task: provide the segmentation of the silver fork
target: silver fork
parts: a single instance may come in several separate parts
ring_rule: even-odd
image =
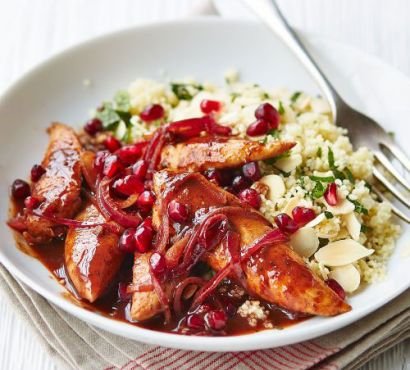
[[[350,139],[354,147],[366,146],[371,149],[378,162],[396,180],[395,184],[390,181],[378,167],[374,166],[373,171],[374,178],[388,190],[398,200],[406,207],[410,209],[410,201],[408,195],[399,190],[396,184],[401,184],[405,191],[410,191],[410,185],[391,162],[390,158],[394,158],[401,163],[405,170],[410,171],[410,161],[404,152],[397,146],[386,132],[377,122],[349,106],[340,96],[305,48],[296,34],[289,25],[280,10],[275,0],[242,0],[289,48],[295,55],[317,83],[331,106],[334,122],[339,125],[348,129]],[[410,224],[410,217],[393,204],[391,204],[393,213],[406,222]],[[373,186],[373,190],[381,200],[388,201],[382,192]]]

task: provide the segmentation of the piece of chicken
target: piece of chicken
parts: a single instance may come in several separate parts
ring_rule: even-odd
[[[80,297],[92,302],[99,298],[106,290],[119,270],[122,262],[124,258],[124,254],[118,249],[118,235],[101,226],[86,228],[69,228],[65,242],[65,264],[68,275],[76,290]],[[85,221],[89,223],[104,223],[105,219],[93,204],[88,204],[75,219],[79,221]]]
[[[193,139],[174,145],[168,145],[163,148],[161,155],[161,166],[168,169],[175,170],[181,169],[193,171],[202,171],[211,168],[230,168],[240,166],[248,162],[269,159],[277,156],[291,149],[295,144],[294,142],[276,141],[270,143],[264,144],[258,141],[253,141],[242,139],[218,137],[202,137]]]
[[[42,166],[46,171],[38,181],[33,185],[32,196],[42,202],[39,208],[40,212],[47,212],[57,217],[63,217],[68,218],[73,217],[78,210],[81,203],[80,195],[81,183],[81,179],[80,156],[81,146],[77,137],[73,129],[61,123],[53,123],[48,130],[50,137],[49,144],[44,158],[42,162]],[[56,236],[55,231],[55,225],[51,222],[45,219],[29,214],[26,219],[27,231],[24,235],[29,243],[44,243],[48,242]]]
[[[305,265],[302,259],[287,244],[275,244],[262,250],[242,265],[246,280],[248,293],[289,310],[315,315],[330,316],[342,313],[350,310],[350,306],[345,302]],[[191,215],[200,209],[206,209],[210,207],[241,206],[245,210],[241,213],[228,211],[227,216],[234,231],[238,232],[241,238],[241,249],[272,229],[271,224],[258,212],[242,205],[236,197],[213,184],[199,174],[173,174],[166,171],[162,171],[154,176],[154,190],[158,200],[164,192],[173,191],[174,199],[188,206]],[[138,321],[140,311],[145,310],[143,315],[145,319],[150,317],[147,313],[147,308],[156,307],[151,313],[151,317],[158,313],[160,307],[156,293],[152,291],[144,294],[137,292],[133,294],[131,314],[134,319]],[[214,251],[207,256],[205,260],[216,272],[226,266],[228,259],[222,246],[220,244]],[[146,267],[145,269],[134,270],[134,284],[138,286],[138,281],[145,280],[151,280],[149,276],[142,277],[142,273],[149,271]],[[181,186],[176,189],[172,189],[175,176],[189,176],[188,180]],[[159,204],[156,204],[153,221],[155,227],[159,226],[162,216],[159,211]],[[139,263],[148,265],[148,260]]]

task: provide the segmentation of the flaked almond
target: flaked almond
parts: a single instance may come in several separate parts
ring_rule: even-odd
[[[297,154],[293,154],[286,158],[282,158],[276,161],[275,163],[275,167],[283,171],[284,172],[288,173],[292,171],[302,163],[302,159],[301,155]]]
[[[326,219],[326,217],[324,213],[321,213],[311,221],[304,226],[307,227],[313,227],[319,224],[324,220]]]
[[[272,201],[274,201],[280,198],[284,195],[286,190],[285,185],[282,179],[279,175],[277,175],[271,174],[273,175],[268,175],[263,177],[258,181],[266,185],[269,189],[269,190],[266,195],[266,198]]]
[[[345,239],[334,242],[328,244],[315,253],[315,258],[318,262],[331,267],[341,266],[345,265],[350,264],[360,259],[370,255],[375,251],[372,249],[368,249],[363,246],[356,241],[351,239]]]
[[[342,287],[346,292],[351,293],[355,291],[359,287],[360,283],[360,278],[361,280],[360,274],[356,267],[352,264],[342,266],[333,268],[329,273],[329,277],[337,281]]]
[[[359,240],[360,236],[361,228],[361,224],[354,213],[354,211],[343,216],[346,224],[346,227],[349,233],[353,240]]]
[[[328,211],[329,211],[335,215],[341,215],[348,214],[354,211],[355,207],[353,203],[346,199],[344,199],[338,198],[340,199],[337,205],[333,206],[330,205],[326,203]]]
[[[319,240],[316,233],[314,229],[309,227],[303,227],[294,233],[291,237],[290,243],[296,253],[303,257],[309,257],[313,255],[317,250],[319,246]]]

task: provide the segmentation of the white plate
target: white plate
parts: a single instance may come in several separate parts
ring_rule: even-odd
[[[161,69],[172,78],[195,76],[199,79],[222,83],[224,71],[229,67],[238,67],[243,80],[255,82],[265,86],[286,86],[315,93],[316,89],[303,70],[279,41],[262,26],[252,22],[201,18],[177,22],[157,24],[134,28],[96,39],[71,49],[49,60],[19,80],[3,97],[0,103],[0,135],[1,211],[2,219],[6,220],[8,188],[13,179],[26,176],[33,164],[40,161],[48,138],[44,130],[53,119],[76,125],[82,125],[89,110],[137,77],[161,78]],[[63,289],[40,263],[17,250],[8,227],[1,221],[0,232],[1,240],[0,259],[10,272],[47,299],[68,312],[89,323],[113,333],[143,342],[183,349],[213,351],[253,350],[285,345],[309,339],[336,330],[357,320],[386,303],[410,286],[409,259],[401,257],[410,232],[407,226],[389,263],[388,274],[385,281],[370,286],[349,300],[353,307],[351,312],[332,318],[314,318],[286,329],[265,331],[255,334],[222,338],[188,337],[146,330],[99,315],[76,306],[62,296]],[[314,37],[307,37],[308,44],[344,97],[385,124],[387,128],[397,130],[399,140],[407,138],[410,94],[410,80],[376,60],[353,49]],[[87,78],[93,82],[87,89],[81,82]]]

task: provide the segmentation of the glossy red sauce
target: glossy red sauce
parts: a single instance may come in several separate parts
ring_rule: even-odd
[[[59,283],[66,287],[68,291],[64,296],[85,309],[99,313],[110,318],[148,329],[165,332],[176,332],[178,327],[178,318],[165,325],[162,315],[158,316],[148,321],[136,323],[129,320],[130,301],[121,301],[118,297],[118,288],[119,282],[131,282],[132,258],[125,259],[119,274],[108,290],[105,295],[92,304],[79,299],[76,295],[75,291],[66,275],[64,263],[64,240],[58,240],[46,245],[29,246],[32,256],[38,259],[49,270]],[[230,317],[226,328],[223,335],[238,335],[251,333],[272,328],[281,329],[302,321],[306,319],[264,302],[260,304],[269,312],[266,322],[258,320],[256,326],[251,326],[246,318],[242,317],[237,313]],[[243,302],[250,298],[246,294],[240,298],[233,298],[229,292],[222,292],[220,288],[217,292],[218,299],[223,302],[232,303],[235,307],[239,307]],[[233,286],[228,283],[221,286],[228,289]]]

